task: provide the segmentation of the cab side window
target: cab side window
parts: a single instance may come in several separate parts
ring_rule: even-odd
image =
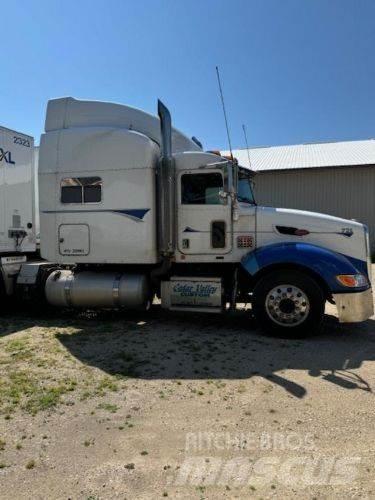
[[[201,173],[197,174],[183,174],[181,177],[181,204],[206,205],[216,205],[222,203],[219,192],[223,190],[223,176],[219,173]]]
[[[99,203],[102,199],[102,179],[99,177],[80,177],[78,178],[66,178],[61,181],[61,203],[68,204]]]

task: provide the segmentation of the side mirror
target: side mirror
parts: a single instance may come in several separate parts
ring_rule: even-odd
[[[223,168],[223,188],[222,192],[227,196],[228,196],[230,189],[230,174],[228,164]]]
[[[227,205],[229,193],[223,190],[220,190],[219,193],[218,193],[222,203],[223,204]]]

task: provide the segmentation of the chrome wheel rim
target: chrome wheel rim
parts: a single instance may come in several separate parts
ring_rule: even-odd
[[[294,327],[303,323],[308,316],[310,309],[310,302],[305,292],[295,285],[285,284],[274,287],[267,295],[265,305],[266,311],[271,320],[281,326],[286,327]]]

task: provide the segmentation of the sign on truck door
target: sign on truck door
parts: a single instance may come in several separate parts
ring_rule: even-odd
[[[232,230],[231,203],[220,195],[224,188],[223,170],[218,169],[181,171],[177,177],[178,183],[177,198],[178,214],[178,247],[180,252],[184,254],[225,254],[230,252],[232,248]]]

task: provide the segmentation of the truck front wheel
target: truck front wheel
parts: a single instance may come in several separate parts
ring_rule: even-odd
[[[325,299],[322,289],[314,279],[300,271],[278,270],[261,278],[256,285],[253,292],[253,311],[262,328],[269,333],[282,336],[303,336],[320,332],[324,315]]]

